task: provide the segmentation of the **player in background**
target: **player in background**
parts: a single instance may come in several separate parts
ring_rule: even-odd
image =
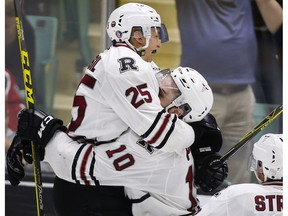
[[[17,116],[20,110],[21,110],[25,107],[24,103],[20,94],[19,88],[15,81],[15,79],[12,73],[6,68],[5,69],[5,151],[8,149],[15,134],[17,128],[18,120]]]
[[[248,216],[263,215],[267,216],[282,215],[283,207],[283,134],[273,134],[269,133],[262,136],[254,145],[250,162],[251,166],[251,171],[254,171],[255,175],[259,182],[259,184],[253,183],[247,183],[232,185],[225,189],[217,193],[203,206],[201,211],[197,216],[215,215],[216,214],[220,216],[232,215],[239,216]]]

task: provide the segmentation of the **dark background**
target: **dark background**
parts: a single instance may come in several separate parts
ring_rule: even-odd
[[[17,186],[12,186],[8,180],[6,171],[5,175],[5,216],[37,216],[35,188],[33,173],[33,168],[30,164],[29,166],[25,167],[25,176],[21,184]],[[54,180],[55,176],[48,164],[42,164],[42,171],[43,193],[43,199],[45,215],[48,216],[57,216],[54,212],[53,200],[52,187]]]

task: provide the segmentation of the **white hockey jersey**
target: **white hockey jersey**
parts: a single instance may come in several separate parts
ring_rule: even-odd
[[[76,139],[83,138],[87,141],[96,143],[103,141],[110,141],[116,139],[130,127],[136,134],[140,136],[151,145],[157,148],[169,151],[181,151],[190,145],[194,140],[194,132],[192,128],[182,121],[178,119],[175,114],[168,114],[161,106],[158,96],[159,90],[159,86],[155,76],[155,64],[145,61],[133,50],[125,44],[119,44],[114,46],[97,56],[88,67],[79,85],[74,97],[72,113],[72,119],[68,127],[70,136]]]
[[[283,207],[283,189],[282,182],[265,182],[267,183],[260,184],[246,183],[242,184],[232,185],[225,189],[217,193],[203,206],[201,211],[196,216],[210,216],[214,215],[225,216],[257,216],[255,215],[264,216],[278,216],[282,215]]]
[[[196,188],[194,187],[193,172],[194,167],[192,155],[189,147],[180,153],[171,152],[167,152],[152,147],[140,138],[131,130],[129,130],[114,142],[102,144],[98,146],[86,143],[80,144],[72,140],[62,132],[57,133],[49,143],[46,148],[45,160],[50,164],[58,177],[74,183],[86,185],[100,185],[125,186],[128,197],[137,203],[133,205],[133,212],[137,215],[157,215],[161,212],[163,213],[159,215],[183,215],[195,213],[199,210],[199,202],[196,196]],[[151,208],[153,204],[154,208]]]
[[[192,127],[182,121],[174,114],[169,114],[161,106],[158,96],[159,86],[155,76],[155,65],[144,61],[135,51],[123,44],[113,47],[96,57],[85,73],[77,89],[73,103],[72,119],[68,127],[71,139],[63,132],[56,133],[46,147],[45,161],[49,163],[58,177],[77,184],[94,185],[115,185],[127,187],[127,194],[132,199],[139,199],[139,193],[147,193],[166,207],[171,211],[175,210],[175,215],[190,213],[186,210],[197,210],[198,202],[193,185],[193,165],[191,153],[186,150],[194,141],[194,132]],[[79,140],[85,141],[79,145]]]

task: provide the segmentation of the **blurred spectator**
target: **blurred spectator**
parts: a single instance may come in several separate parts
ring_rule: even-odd
[[[25,2],[27,3],[25,4],[24,5],[24,9],[26,13],[26,14],[40,16],[51,16],[52,13],[53,15],[52,7],[54,7],[60,1],[56,0],[30,0]]]
[[[15,18],[15,13],[14,4],[12,0],[6,0],[5,3],[5,67],[9,69],[15,78],[15,80],[20,90],[24,90],[24,85],[22,71],[21,61],[19,48],[17,32]],[[35,53],[35,40],[34,31],[32,27],[24,16],[22,18],[26,47],[29,53],[30,68],[32,75],[33,80],[34,65]]]
[[[9,70],[5,69],[5,138],[6,136],[5,143],[5,148],[6,150],[9,146],[15,134],[15,132],[17,128],[18,120],[17,116],[20,110],[24,108],[25,107],[23,103],[22,99],[19,93],[19,89],[17,85],[13,76]]]
[[[265,23],[267,27],[272,34],[276,33],[282,26],[283,22],[283,9],[282,11],[283,4],[282,0],[255,0],[262,16]],[[274,14],[273,15],[273,16],[270,15]]]
[[[253,118],[253,114],[255,102],[255,97],[251,86],[255,81],[255,69],[257,57],[257,44],[254,29],[252,12],[250,0],[228,0],[224,1],[220,0],[175,0],[182,46],[182,53],[180,65],[194,68],[200,72],[206,78],[214,93],[214,103],[211,112],[215,117],[222,132],[223,138],[223,144],[220,154],[225,153],[240,140],[242,136],[252,129],[254,125]],[[228,179],[233,183],[250,182],[251,175],[247,168],[247,161],[252,149],[252,145],[246,145],[228,161],[229,170]]]
[[[282,69],[282,23],[283,19],[282,14],[282,0],[277,2],[276,0],[257,0],[251,2],[253,11],[254,23],[258,46],[258,58],[256,72],[256,82],[254,86],[254,90],[257,102],[260,103],[278,104],[282,103],[282,97],[283,89],[282,82],[283,78]]]

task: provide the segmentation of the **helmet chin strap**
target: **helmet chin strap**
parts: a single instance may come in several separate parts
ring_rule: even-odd
[[[166,107],[165,108],[165,109],[168,113],[171,108],[175,107],[177,111],[172,112],[176,114],[180,117],[179,118],[183,117],[184,112],[183,111],[174,101]]]
[[[128,46],[129,46],[135,50],[136,50],[136,51],[141,57],[145,55],[146,51],[145,49],[149,46],[150,38],[152,37],[147,37],[146,40],[146,44],[144,46],[137,48],[133,45],[127,40],[126,42]],[[153,51],[152,52],[153,54]]]
[[[264,181],[259,178],[258,173],[257,171],[254,171],[254,173],[256,177],[256,178],[261,185]]]

